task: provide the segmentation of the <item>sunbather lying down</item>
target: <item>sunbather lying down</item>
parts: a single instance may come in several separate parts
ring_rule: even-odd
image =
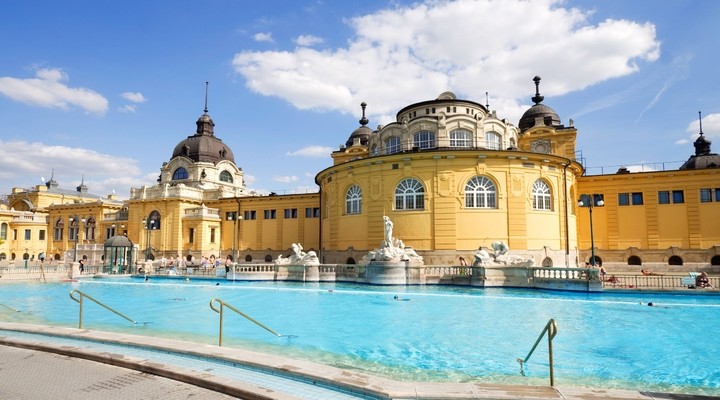
[[[643,275],[648,276],[652,275],[659,276],[663,274],[658,274],[650,271],[646,269],[642,269],[641,272]]]
[[[613,283],[620,283],[619,279],[616,276],[612,275],[603,280],[606,282]]]

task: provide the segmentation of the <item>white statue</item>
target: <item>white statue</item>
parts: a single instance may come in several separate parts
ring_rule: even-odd
[[[384,222],[384,247],[393,247],[393,239],[392,235],[393,231],[393,224],[389,217],[387,216],[383,216]]]
[[[406,247],[402,240],[393,237],[393,224],[388,216],[383,216],[384,226],[384,238],[379,248],[374,249],[364,256],[360,264],[367,264],[374,261],[393,261],[398,262],[403,261],[407,261],[415,265],[422,264],[423,257],[417,254],[411,246]]]
[[[509,254],[509,248],[503,241],[496,241],[491,244],[491,247],[494,253],[490,253],[481,247],[476,251],[473,266],[522,266],[529,267],[534,265],[534,258],[525,259],[519,256]]]
[[[314,251],[304,252],[301,243],[292,243],[291,247],[294,253],[287,258],[283,258],[280,254],[276,260],[276,264],[289,265],[319,265],[319,259]]]

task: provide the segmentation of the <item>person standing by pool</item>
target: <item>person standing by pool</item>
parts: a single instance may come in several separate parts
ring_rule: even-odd
[[[225,262],[225,268],[226,274],[230,272],[231,265],[233,260],[232,255],[227,255]]]

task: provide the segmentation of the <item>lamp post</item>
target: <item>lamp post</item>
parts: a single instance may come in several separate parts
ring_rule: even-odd
[[[145,260],[147,261],[149,260],[150,248],[150,234],[152,229],[154,229],[155,220],[151,219],[145,219],[145,217],[142,221],[146,231],[146,249],[145,256],[146,256]]]
[[[242,216],[237,214],[239,213],[235,211],[227,213],[227,221],[233,221],[233,232],[232,249],[232,253],[233,261],[237,262],[236,249],[237,222],[242,219]]]
[[[591,254],[590,263],[593,267],[596,265],[594,245],[593,217],[593,207],[600,207],[604,206],[603,195],[599,194],[591,194],[593,195],[581,194],[578,203],[578,207],[587,207],[589,210],[590,227],[591,249]]]
[[[79,219],[76,217],[70,217],[69,220],[71,224],[72,228],[73,226],[75,244],[74,245],[74,262],[77,262],[77,255],[79,235],[81,223],[84,225],[87,219],[83,218]],[[74,225],[72,224],[75,223]]]

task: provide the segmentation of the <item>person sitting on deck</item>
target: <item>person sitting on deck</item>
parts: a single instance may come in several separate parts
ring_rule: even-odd
[[[708,275],[704,270],[701,274],[696,277],[696,287],[703,288],[710,288],[714,287],[709,283]]]
[[[606,279],[603,279],[604,283],[605,282],[616,284],[618,284],[620,283],[619,279],[616,276],[612,275]]]

